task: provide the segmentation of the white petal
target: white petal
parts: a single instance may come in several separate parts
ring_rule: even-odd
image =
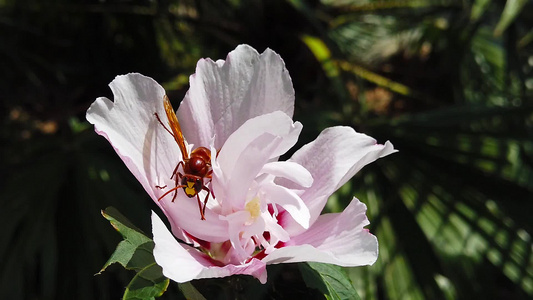
[[[206,268],[215,264],[209,260],[208,256],[189,246],[180,244],[168,230],[156,213],[152,212],[152,228],[154,241],[155,245],[153,253],[156,261],[163,269],[163,274],[167,277],[178,282],[186,282],[198,278],[198,275]]]
[[[215,145],[218,149],[222,147],[228,137],[247,120],[257,116],[275,111],[281,111],[292,117],[294,106],[294,91],[290,77],[282,59],[276,53],[269,49],[261,54],[251,47],[246,45],[241,45],[227,55],[226,61],[220,60],[215,62],[210,59],[203,59],[198,62],[195,74],[190,77],[190,88],[178,110],[178,119],[183,122],[182,128],[187,139],[197,145],[207,145],[208,139],[216,134],[217,138]]]
[[[280,144],[282,140],[280,137],[274,136],[268,133],[264,133],[248,145],[240,154],[236,161],[238,162],[231,171],[225,190],[226,199],[224,201],[228,200],[235,209],[243,209],[245,204],[247,192],[252,185],[253,181],[263,166],[268,160],[272,153]],[[224,158],[221,153],[220,158]]]
[[[154,240],[155,245],[153,253],[157,264],[161,266],[165,276],[177,282],[186,282],[194,279],[224,277],[236,274],[240,274],[251,275],[259,279],[260,283],[266,283],[267,276],[265,263],[256,259],[252,259],[249,263],[237,265],[229,264],[221,267],[216,265],[214,261],[207,255],[187,245],[181,244],[177,242],[161,220],[153,211],[152,213],[152,221]]]
[[[259,116],[248,120],[231,135],[221,149],[218,156],[218,162],[221,168],[226,172],[231,172],[235,165],[241,164],[238,158],[249,144],[263,134],[268,133],[274,136],[278,136],[282,138],[281,144],[271,153],[269,158],[276,157],[284,153],[295,144],[302,128],[301,124],[297,122],[293,123],[292,119],[283,112],[277,111],[275,112]]]
[[[86,117],[89,122],[95,125],[95,132],[106,137],[128,168],[142,185],[151,198],[156,200],[158,191],[155,186],[170,183],[170,177],[174,168],[181,159],[181,155],[178,146],[169,133],[164,130],[153,114],[158,113],[163,122],[167,122],[163,106],[164,89],[152,79],[135,73],[118,76],[109,84],[114,96],[114,103],[106,98],[98,98],[87,111]]]
[[[294,122],[284,113],[278,111],[256,117],[246,122],[229,137],[213,162],[213,183],[215,195],[221,204],[223,213],[230,211],[230,208],[243,209],[247,193],[253,181],[267,162],[274,157],[278,156],[295,143],[302,126]]]
[[[290,237],[286,231],[278,224],[276,219],[268,212],[262,213],[262,217],[265,223],[265,231],[268,231],[270,234],[270,241],[268,241],[269,245],[263,245],[265,248],[265,253],[268,254],[273,250],[275,246],[279,241],[286,242],[290,240]]]
[[[228,232],[233,249],[232,257],[232,261],[237,260],[235,261],[244,262],[250,258],[255,250],[256,246],[251,237],[257,235],[262,235],[265,230],[265,221],[261,218],[252,219],[250,213],[247,211],[238,211],[223,218],[228,221],[229,225]]]
[[[284,208],[299,225],[306,229],[309,228],[310,214],[309,210],[305,204],[299,196],[291,190],[282,186],[274,184],[267,184],[265,183],[262,187],[263,190],[270,203],[274,203],[279,205]]]
[[[249,275],[253,276],[259,280],[263,284],[265,284],[267,280],[266,264],[262,261],[255,258],[244,264],[235,265],[231,264],[225,265],[222,267],[211,267],[203,270],[196,279],[205,278],[211,278],[224,277],[234,275]]]
[[[180,231],[183,230],[197,238],[205,241],[218,243],[228,240],[228,230],[227,223],[219,218],[218,214],[207,208],[205,212],[205,220],[201,220],[201,216],[196,197],[190,198],[185,195],[183,189],[179,189],[177,199],[171,203],[172,194],[159,202],[162,209],[169,218],[173,231],[177,237],[181,237]],[[206,193],[202,193],[200,197],[202,204]],[[211,199],[210,201],[215,201]]]
[[[238,211],[222,218],[228,222],[228,235],[234,251],[238,261],[243,261],[250,256],[251,253],[246,253],[244,248],[241,242],[241,234],[244,229],[244,223],[248,220],[250,216],[249,212],[245,211]]]
[[[346,209],[341,213],[321,215],[309,230],[298,236],[292,238],[285,247],[277,249],[263,259],[268,264],[284,263],[310,261],[334,264],[347,267],[353,266],[370,265],[374,263],[378,256],[378,243],[376,237],[371,234],[363,227],[369,224],[366,214],[366,206],[355,198]]]
[[[285,178],[303,187],[310,187],[313,181],[311,173],[306,169],[299,164],[294,162],[286,161],[274,161],[276,162],[271,162],[264,165],[260,173],[266,173],[279,177]]]
[[[304,146],[293,155],[290,160],[300,164],[313,175],[313,185],[300,196],[308,207],[311,215],[311,225],[317,219],[330,196],[340,187],[367,164],[396,151],[388,140],[384,145],[377,144],[376,140],[367,135],[355,132],[351,127],[338,127],[327,128],[318,136],[316,140]],[[283,219],[284,228],[293,236],[305,231],[302,227],[281,214],[279,218]],[[292,188],[298,189],[297,184],[282,178],[276,180],[276,183]]]

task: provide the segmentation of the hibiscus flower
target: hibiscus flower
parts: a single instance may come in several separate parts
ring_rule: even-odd
[[[204,185],[213,192],[208,199],[205,212],[205,220],[201,219],[196,200],[187,196],[180,187],[173,202],[174,193],[164,194],[176,186],[174,169],[183,158],[174,138],[156,118],[156,114],[166,121],[163,103],[165,91],[155,80],[139,74],[119,75],[110,85],[115,99],[98,98],[87,111],[87,119],[94,125],[97,133],[107,138],[127,166],[165,215],[171,226],[170,232],[157,214],[152,212],[155,261],[162,267],[164,275],[177,282],[186,282],[194,279],[246,274],[254,276],[262,283],[267,281],[266,265],[309,261],[335,264],[348,267],[374,264],[378,255],[377,238],[364,228],[369,222],[366,216],[366,206],[355,197],[343,212],[320,215],[329,197],[368,163],[396,151],[389,141],[382,145],[369,136],[355,132],[352,128],[339,126],[326,129],[312,142],[302,147],[288,161],[278,161],[279,157],[294,146],[302,129],[302,124],[293,121],[294,95],[291,79],[282,59],[270,49],[260,54],[250,46],[240,45],[223,60],[202,59],[197,63],[196,73],[190,77],[190,89],[178,108],[177,115],[188,151],[204,146],[211,151],[210,178],[204,178]],[[205,199],[207,191],[200,191],[200,199]]]

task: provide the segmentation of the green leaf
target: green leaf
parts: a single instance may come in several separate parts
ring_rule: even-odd
[[[386,88],[399,94],[407,96],[413,96],[413,91],[409,87],[397,82],[396,82],[360,66],[346,61],[338,61],[340,68],[346,71],[351,72],[360,77],[368,81],[378,85]]]
[[[147,299],[153,299],[162,295],[166,290],[169,284],[169,279],[164,277],[162,273],[162,268],[158,265],[154,263],[154,264],[147,266],[136,274],[136,275],[132,280],[127,287],[123,297],[124,300]]]
[[[309,35],[305,35],[300,38],[304,42],[314,55],[318,61],[322,64],[323,69],[327,76],[331,78],[335,78],[339,76],[339,71],[337,67],[333,62],[331,52],[325,42],[319,38]]]
[[[472,7],[471,11],[471,15],[470,17],[472,21],[477,21],[485,12],[491,2],[491,0],[475,0]]]
[[[307,263],[301,263],[298,265],[305,283],[308,287],[317,289],[325,295],[326,299],[336,300],[339,299],[349,299],[356,300],[360,298],[357,292],[346,275],[342,270],[342,268],[334,265],[321,263],[309,262]]]
[[[135,270],[137,273],[128,285],[123,296],[124,300],[147,299],[153,299],[162,295],[166,290],[169,284],[169,280],[163,275],[161,267],[156,264],[153,254],[154,242],[113,207],[110,207],[102,211],[102,215],[113,224],[112,225],[125,239],[119,243],[115,251],[103,267],[100,272],[104,271],[108,266],[114,263],[118,263],[128,270]]]
[[[309,35],[302,35],[301,38],[302,41],[309,49],[312,52],[316,59],[321,65],[325,75],[331,80],[332,85],[337,95],[341,99],[346,99],[347,95],[342,81],[340,69],[333,59],[331,51],[325,41],[317,37]]]
[[[139,271],[147,266],[155,263],[152,252],[154,246],[153,241],[144,234],[141,230],[136,227],[119,212],[114,207],[109,207],[101,212],[102,214],[111,224],[125,239],[119,243],[115,251],[100,271],[101,273],[110,265],[114,263],[119,263],[127,269]]]
[[[181,283],[179,284],[179,288],[182,293],[185,297],[186,299],[191,300],[206,300],[206,298],[189,282],[185,282],[187,283]]]
[[[507,0],[506,4],[503,11],[499,21],[494,31],[494,36],[500,36],[519,14],[522,8],[527,2],[527,0]]]

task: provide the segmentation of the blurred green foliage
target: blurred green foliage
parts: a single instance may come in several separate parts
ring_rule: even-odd
[[[135,71],[152,77],[163,84],[176,106],[187,90],[188,79],[200,57],[222,58],[239,43],[248,43],[260,51],[270,46],[284,58],[297,94],[295,118],[305,124],[299,145],[313,140],[324,127],[347,124],[382,141],[391,140],[400,152],[367,167],[329,200],[327,211],[341,211],[354,194],[368,205],[370,229],[380,240],[380,258],[374,266],[346,270],[362,299],[516,299],[533,297],[532,221],[533,171],[533,4],[525,0],[361,0],[323,1],[274,0],[99,1],[89,0],[0,0],[0,106],[1,120],[0,219],[3,225],[0,236],[0,299],[117,299],[134,275],[115,266],[95,277],[121,238],[100,215],[100,210],[113,205],[144,231],[150,232],[150,210],[156,208],[104,138],[96,135],[83,116],[96,96],[112,96],[107,84],[117,75]],[[268,284],[257,295],[280,298],[297,295],[302,280],[297,268],[290,266],[273,266],[268,272],[277,289]],[[163,298],[178,298],[178,287],[172,283]],[[214,290],[203,281],[192,282],[201,292]],[[233,286],[242,286],[244,278],[229,278]]]

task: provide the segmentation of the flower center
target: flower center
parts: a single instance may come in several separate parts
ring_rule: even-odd
[[[245,205],[245,209],[250,213],[252,219],[255,220],[261,214],[260,205],[260,201],[259,197],[255,197]]]

